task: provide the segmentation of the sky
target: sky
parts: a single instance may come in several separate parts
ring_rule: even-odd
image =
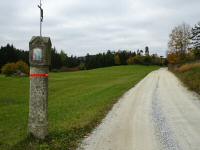
[[[139,49],[143,49],[148,45],[151,53],[156,53],[160,55],[165,55],[170,32],[176,26],[183,23],[186,23],[192,26],[200,21],[200,0],[42,0],[44,12],[43,32],[43,36],[47,36],[51,38],[52,43],[58,51],[63,50],[69,55],[83,56],[87,54],[87,53],[94,54],[111,50],[115,51],[124,49],[133,51]],[[40,0],[0,0],[0,46],[4,46],[8,43],[12,44],[17,48],[25,50],[29,50],[29,42],[32,36],[39,35],[39,10],[37,6]]]

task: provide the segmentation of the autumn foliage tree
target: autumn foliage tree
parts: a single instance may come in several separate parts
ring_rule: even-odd
[[[190,26],[184,23],[183,24],[175,27],[172,31],[169,37],[168,48],[169,49],[168,54],[168,62],[171,64],[175,64],[182,63],[184,60],[186,56],[186,54],[190,44],[191,30]]]
[[[114,57],[115,65],[120,65],[121,63],[120,58],[118,54],[117,53]]]
[[[183,54],[186,53],[190,43],[191,31],[191,30],[190,26],[184,23],[183,24],[175,27],[172,31],[169,37],[170,37],[170,39],[168,45],[169,50],[173,52],[179,52]]]
[[[179,58],[178,53],[172,52],[170,53],[168,53],[167,60],[168,58],[168,63],[174,65],[179,63],[180,61],[180,56]]]

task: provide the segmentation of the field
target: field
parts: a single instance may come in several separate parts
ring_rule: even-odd
[[[112,106],[122,94],[133,86],[150,72],[160,67],[153,66],[120,66],[118,67],[113,67],[70,73],[50,73],[49,82],[49,135],[45,141],[38,141],[27,135],[28,110],[29,96],[29,78],[8,77],[0,76],[0,149],[74,149],[80,140],[96,126],[111,108]]]

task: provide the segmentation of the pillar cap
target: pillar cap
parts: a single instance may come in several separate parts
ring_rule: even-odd
[[[29,60],[30,66],[36,66],[34,67],[41,66],[50,66],[51,64],[51,46],[52,46],[51,42],[50,37],[33,36],[30,41],[29,44],[29,50],[30,48],[29,55]]]

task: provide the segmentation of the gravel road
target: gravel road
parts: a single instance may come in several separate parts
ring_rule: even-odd
[[[102,122],[89,136],[85,138],[79,149],[90,150],[200,150],[200,99],[198,95],[187,90],[175,76],[166,69],[161,69],[151,73],[147,76],[139,83],[135,87],[131,89],[120,98],[119,102],[115,104],[112,110],[108,114]]]

